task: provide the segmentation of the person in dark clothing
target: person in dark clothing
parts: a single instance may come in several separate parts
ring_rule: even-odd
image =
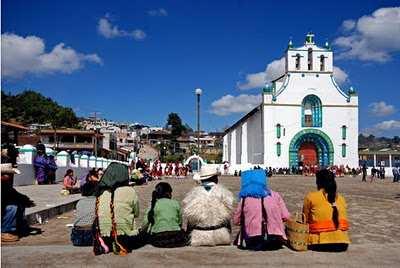
[[[97,192],[98,188],[98,183],[99,181],[98,174],[95,168],[94,168],[90,170],[86,177],[86,183],[81,186],[81,190],[82,196],[91,196],[95,194]]]
[[[366,182],[367,172],[367,167],[365,163],[364,163],[362,167],[362,182]]]
[[[27,196],[16,191],[13,185],[14,174],[20,174],[20,171],[16,167],[16,159],[18,155],[18,152],[13,145],[7,145],[2,148],[1,157],[1,233],[2,242],[15,242],[19,240],[19,237],[31,234],[37,234],[41,231],[38,229],[30,228],[28,224],[23,220],[25,208],[35,206],[35,203]]]
[[[47,179],[49,184],[55,184],[56,180],[56,172],[57,168],[58,168],[53,155],[49,155],[48,157],[47,174]]]

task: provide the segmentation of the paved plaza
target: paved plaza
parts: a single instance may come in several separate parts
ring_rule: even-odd
[[[73,222],[73,212],[65,213],[40,226],[44,234],[23,238],[15,244],[2,244],[2,266],[7,267],[36,266],[81,267],[93,266],[104,267],[181,267],[212,266],[225,267],[230,266],[241,267],[245,266],[259,267],[268,265],[272,266],[359,267],[397,267],[400,262],[400,183],[393,184],[390,180],[362,183],[360,178],[345,177],[337,179],[338,189],[345,197],[348,203],[348,212],[351,225],[350,233],[352,244],[347,252],[341,253],[294,252],[286,248],[276,252],[251,252],[241,251],[232,246],[194,248],[190,247],[175,249],[159,249],[149,246],[137,250],[125,257],[115,256],[111,254],[94,257],[91,248],[82,248],[74,247],[70,244],[69,237],[70,229],[66,225]],[[286,177],[277,176],[270,179],[271,188],[281,193],[291,213],[301,210],[303,199],[307,192],[315,189],[315,179],[311,177],[290,176]],[[194,181],[187,179],[165,179],[173,186],[173,197],[181,201],[185,194],[195,185]],[[156,182],[152,182],[148,185],[136,187],[140,200],[140,208],[143,212],[150,202],[152,191]],[[220,181],[237,195],[240,185],[239,177],[222,177]],[[233,235],[237,233],[238,227],[233,230]]]

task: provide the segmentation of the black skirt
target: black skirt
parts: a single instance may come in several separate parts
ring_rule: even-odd
[[[188,243],[188,238],[186,234],[183,230],[179,230],[181,231],[169,231],[157,233],[154,233],[149,236],[149,243],[155,247],[166,248],[183,247],[187,245]]]

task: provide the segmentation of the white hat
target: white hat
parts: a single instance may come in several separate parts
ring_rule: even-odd
[[[199,181],[208,179],[214,176],[219,174],[219,173],[218,169],[210,165],[205,165],[201,167],[200,172],[194,174],[193,177],[194,180]]]
[[[21,174],[20,170],[17,170],[19,169],[13,167],[11,163],[3,163],[5,164],[0,164],[0,167],[1,173],[10,174]]]

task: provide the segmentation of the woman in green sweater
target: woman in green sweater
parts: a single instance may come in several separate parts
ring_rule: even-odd
[[[187,237],[184,231],[181,229],[182,219],[181,207],[178,201],[171,199],[172,195],[172,189],[169,183],[161,182],[156,185],[152,195],[151,207],[147,210],[147,215],[144,219],[144,225],[149,235],[149,243],[156,247],[166,247],[166,248],[187,246]]]

